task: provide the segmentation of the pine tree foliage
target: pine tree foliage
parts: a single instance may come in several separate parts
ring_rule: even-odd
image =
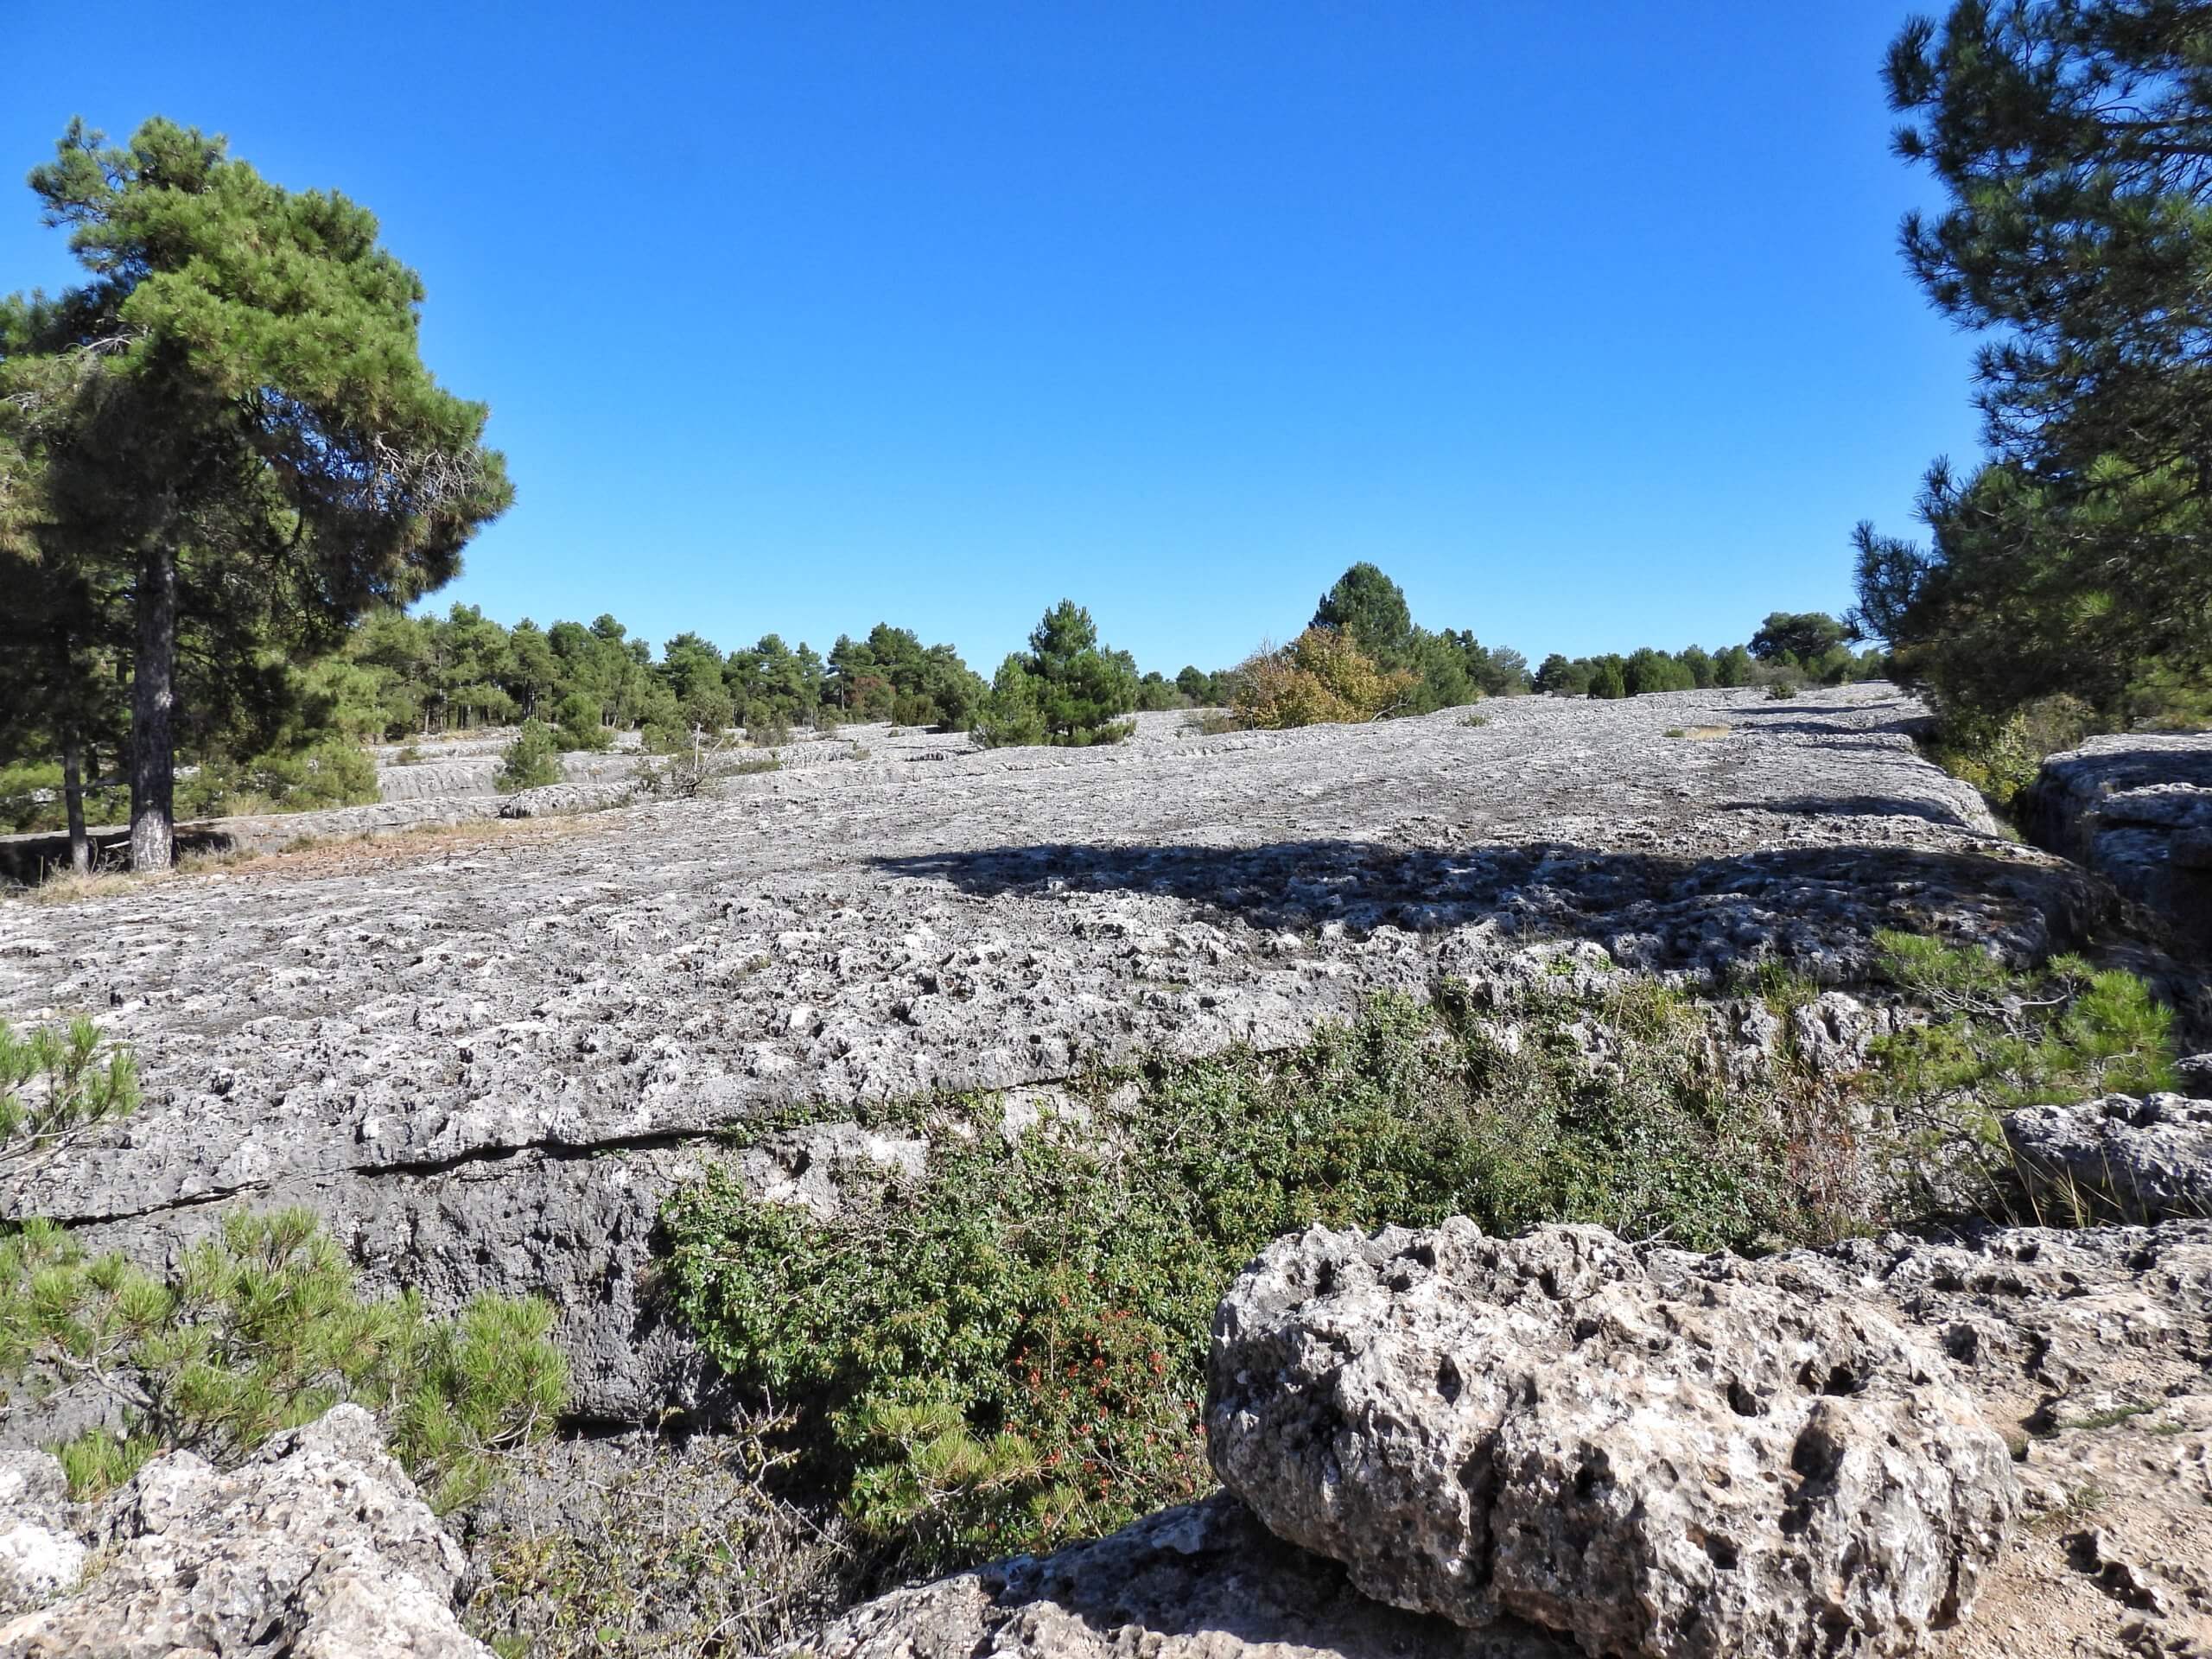
[[[0,399],[10,409],[8,474],[37,495],[28,534],[42,563],[127,584],[133,643],[133,860],[157,868],[170,861],[180,643],[195,618],[215,635],[223,663],[262,668],[269,649],[333,644],[346,624],[378,602],[404,602],[451,578],[467,540],[512,499],[500,457],[481,443],[486,410],[440,388],[420,359],[421,280],[380,245],[373,216],[334,192],[285,190],[228,154],[224,141],[156,117],[118,148],[77,120],[30,181],[49,225],[65,228],[87,281],[56,297],[16,296],[0,308]]]
[[[120,1483],[159,1450],[189,1449],[221,1465],[239,1462],[270,1436],[349,1401],[378,1413],[394,1452],[442,1510],[479,1497],[496,1478],[500,1454],[550,1430],[569,1397],[566,1361],[550,1337],[553,1311],[543,1301],[480,1295],[451,1320],[435,1319],[412,1292],[378,1302],[360,1298],[345,1258],[307,1211],[227,1217],[220,1234],[188,1250],[173,1273],[156,1275],[117,1255],[91,1257],[67,1231],[36,1220],[0,1241],[0,1381],[50,1405],[61,1395],[114,1419],[117,1427],[93,1427],[57,1448],[76,1496],[90,1497]]]
[[[2199,0],[1960,0],[1942,20],[1916,19],[1893,43],[1885,70],[1901,156],[1926,166],[1949,195],[1942,212],[1906,219],[1901,240],[1909,265],[1942,312],[1989,337],[1977,356],[1975,386],[1990,454],[1984,466],[1932,469],[1920,509],[1934,536],[1926,548],[1859,526],[1859,621],[1896,646],[1901,671],[1959,715],[1987,720],[2063,690],[2121,717],[2145,678],[2212,664],[2212,570],[2206,515],[2212,450],[2212,7]]]

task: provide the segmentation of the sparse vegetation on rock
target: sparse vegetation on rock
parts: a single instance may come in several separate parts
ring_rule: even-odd
[[[162,1449],[190,1449],[221,1466],[239,1463],[279,1430],[308,1422],[341,1402],[365,1405],[385,1420],[394,1452],[442,1510],[480,1497],[495,1478],[499,1454],[550,1431],[567,1402],[567,1364],[550,1337],[553,1311],[543,1302],[480,1295],[452,1320],[434,1319],[416,1294],[369,1301],[355,1291],[353,1269],[309,1211],[230,1215],[219,1234],[187,1250],[174,1272],[155,1274],[116,1255],[92,1256],[63,1229],[31,1220],[0,1241],[0,1404],[10,1414],[52,1408],[64,1396],[96,1423],[55,1448],[78,1497],[108,1491]]]

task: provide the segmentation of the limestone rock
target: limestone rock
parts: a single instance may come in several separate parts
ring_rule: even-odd
[[[76,1532],[61,1466],[46,1453],[29,1451],[0,1451],[0,1618],[41,1606],[76,1584],[88,1552]]]
[[[1439,1613],[1476,1630],[1511,1616],[1571,1635],[1589,1653],[1669,1658],[1904,1652],[1965,1613],[2017,1502],[2009,1454],[1940,1359],[1862,1301],[1796,1297],[1668,1251],[1643,1257],[1600,1229],[1552,1226],[1504,1242],[1457,1219],[1424,1233],[1390,1228],[1371,1237],[1317,1228],[1271,1246],[1233,1287],[1216,1317],[1206,1427],[1216,1471],[1276,1535],[1346,1564],[1357,1587],[1394,1605]]]
[[[2110,880],[2121,892],[2158,914],[2183,939],[2200,948],[2212,945],[2212,734],[2129,734],[2090,739],[2078,749],[2047,758],[2024,801],[2024,826],[2034,842],[2073,858]]]
[[[786,1655],[786,1659],[960,1659],[987,1654],[1007,1659],[1573,1659],[1573,1645],[1508,1618],[1478,1630],[1376,1604],[1351,1587],[1344,1567],[1281,1541],[1231,1497],[1222,1496],[1149,1516],[1116,1535],[1039,1558],[1023,1557],[892,1593],[854,1610]]]
[[[0,1624],[0,1652],[11,1659],[159,1659],[180,1654],[306,1659],[491,1659],[491,1650],[462,1633],[452,1602],[467,1563],[461,1551],[383,1448],[372,1418],[357,1407],[340,1406],[316,1422],[275,1439],[247,1465],[225,1475],[188,1452],[158,1457],[103,1507],[95,1534],[102,1564],[75,1595]]]
[[[2027,1108],[2006,1115],[2002,1128],[2021,1176],[2033,1197],[2058,1220],[2080,1220],[2114,1212],[2129,1222],[2212,1216],[2212,1101],[2192,1100],[2173,1093],[2139,1098],[2119,1094],[2078,1104]],[[2077,1203],[2088,1214],[2075,1215]]]
[[[1881,927],[1922,926],[2021,959],[2072,941],[2102,890],[2058,861],[1996,838],[1978,797],[1912,750],[1919,706],[1886,686],[1852,686],[1786,706],[1745,689],[1603,702],[1497,698],[1478,729],[1451,712],[1376,726],[1197,736],[1179,713],[1144,714],[1127,744],[1079,750],[965,750],[940,736],[870,728],[781,748],[782,770],[723,779],[714,799],[657,802],[574,820],[574,833],[457,846],[310,874],[243,869],[158,883],[55,910],[0,898],[0,1016],[19,1025],[85,1009],[137,1050],[149,1097],[137,1115],[19,1169],[0,1189],[0,1220],[44,1215],[149,1266],[164,1266],[237,1205],[314,1207],[380,1292],[412,1285],[443,1313],[480,1293],[543,1293],[558,1306],[581,1414],[631,1422],[701,1406],[700,1366],[652,1299],[649,1244],[661,1204],[737,1130],[794,1108],[1042,1089],[1149,1055],[1285,1049],[1384,990],[1421,995],[1451,976],[1501,1021],[1514,999],[1599,986],[1633,967],[1717,989],[1749,963],[1770,961],[1834,987],[1864,975]],[[1864,1028],[1839,1001],[1797,1039],[1846,1065]],[[486,793],[390,802],[354,813],[493,812],[503,798]],[[830,1159],[796,1173],[757,1161],[765,1184],[835,1185]],[[299,814],[267,821],[287,839],[362,825]],[[1691,725],[1730,728],[1711,743],[1665,738]],[[18,1413],[0,1440],[52,1432]]]

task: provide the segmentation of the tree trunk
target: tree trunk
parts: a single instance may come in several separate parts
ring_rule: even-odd
[[[72,870],[81,875],[89,874],[91,868],[90,847],[83,805],[83,760],[81,742],[73,726],[65,733],[63,742],[63,789]]]
[[[141,564],[137,600],[137,638],[133,684],[130,777],[131,806],[130,861],[134,870],[167,870],[174,858],[174,771],[173,728],[177,574],[173,551],[158,543],[146,550]]]

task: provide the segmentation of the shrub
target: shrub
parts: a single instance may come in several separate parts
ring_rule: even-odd
[[[1319,723],[1348,723],[1371,721],[1399,710],[1408,701],[1418,681],[1411,672],[1385,673],[1346,634],[1331,627],[1310,627],[1288,645],[1279,649],[1262,648],[1236,671],[1234,711],[1240,724],[1255,728],[1281,729]]]
[[[96,1125],[134,1110],[140,1100],[135,1058],[127,1050],[105,1040],[93,1021],[80,1017],[64,1027],[42,1027],[20,1037],[3,1021],[0,1021],[0,1169]]]
[[[433,1320],[413,1292],[374,1303],[358,1297],[350,1267],[306,1210],[226,1217],[220,1235],[190,1249],[168,1276],[152,1274],[117,1255],[89,1257],[71,1234],[38,1220],[0,1241],[0,1380],[29,1384],[47,1398],[75,1393],[118,1414],[120,1430],[92,1427],[56,1448],[77,1497],[92,1497],[123,1481],[157,1450],[189,1449],[222,1465],[240,1461],[270,1435],[350,1400],[380,1414],[393,1452],[441,1511],[479,1497],[493,1480],[499,1455],[548,1430],[567,1402],[566,1361],[549,1337],[553,1312],[543,1301],[480,1295],[452,1320]]]
[[[779,747],[791,741],[791,729],[788,719],[783,711],[772,704],[755,702],[747,706],[744,721],[747,741],[755,747]]]
[[[2135,975],[2096,968],[2076,956],[2056,956],[2031,979],[2014,975],[1981,950],[1893,931],[1878,934],[1880,975],[1932,1014],[1931,1020],[1882,1039],[1877,1049],[1889,1094],[1895,1101],[1967,1106],[1988,1121],[2003,1109],[2114,1092],[2141,1094],[2174,1088],[2173,1015]]]
[[[562,780],[561,747],[551,728],[534,719],[525,721],[517,737],[505,751],[502,766],[494,780],[498,791],[507,793],[556,784]]]
[[[931,1570],[1102,1531],[1210,1485],[1198,1425],[1207,1329],[1221,1288],[1268,1238],[1306,1224],[1427,1224],[1459,1212],[1503,1232],[1542,1219],[1587,1220],[1699,1248],[1815,1236],[1821,1227],[1790,1182],[1769,1103],[1728,1085],[1711,1058],[1703,1015],[1678,997],[1646,984],[1566,1009],[1513,1052],[1473,1020],[1388,995],[1278,1064],[1245,1052],[1151,1070],[1101,1139],[1048,1122],[1009,1143],[991,1101],[943,1103],[909,1113],[931,1135],[930,1178],[847,1192],[850,1208],[835,1219],[750,1197],[736,1173],[718,1169],[667,1207],[673,1300],[709,1353],[744,1384],[807,1414],[801,1478],[836,1491],[863,1534],[903,1549],[908,1570]],[[1594,1070],[1587,1046],[1594,1029],[1614,1062]]]
[[[1947,771],[1973,785],[1995,810],[2009,814],[2017,812],[2023,792],[2036,781],[2046,756],[2075,747],[2103,726],[2094,709],[2082,700],[2063,694],[2041,699],[2003,718],[1948,711],[1923,745],[1924,753]]]
[[[1798,686],[1795,679],[1786,675],[1778,675],[1767,681],[1767,696],[1770,700],[1782,701],[1793,699],[1798,694]]]
[[[531,1501],[517,1525],[497,1516],[471,1541],[481,1571],[466,1618],[468,1628],[501,1655],[533,1659],[631,1659],[639,1655],[748,1655],[773,1653],[827,1620],[861,1593],[862,1559],[846,1524],[776,1490],[789,1458],[787,1415],[747,1416],[679,1445],[640,1434],[624,1442],[619,1463],[567,1455],[556,1444],[522,1457]],[[560,1526],[530,1525],[531,1509],[558,1513]]]

